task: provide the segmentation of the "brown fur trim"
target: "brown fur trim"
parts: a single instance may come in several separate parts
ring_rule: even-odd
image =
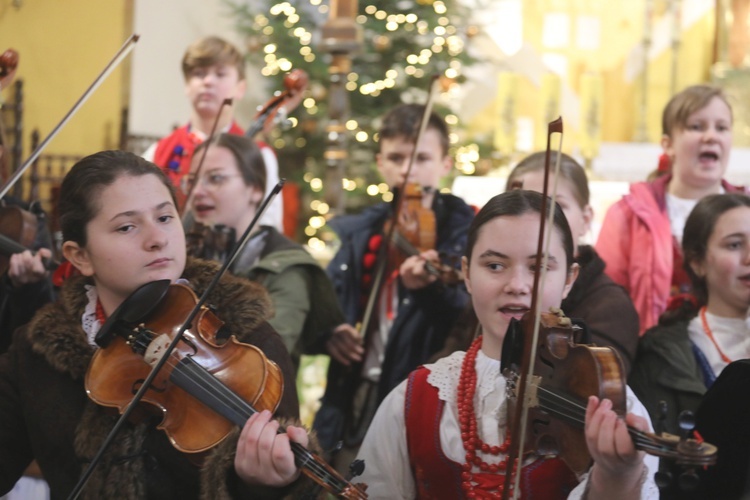
[[[81,318],[87,302],[85,285],[92,283],[88,277],[77,276],[66,281],[61,291],[57,302],[47,305],[38,311],[29,325],[28,334],[34,352],[43,356],[54,369],[70,375],[74,379],[83,379],[95,349],[87,343],[86,335],[81,326]]]
[[[243,334],[253,330],[272,315],[272,303],[266,290],[260,284],[227,273],[222,278],[219,286],[215,288],[209,297],[208,304],[217,310],[222,311],[220,319],[226,324],[230,331],[242,340]],[[216,274],[220,266],[213,262],[191,258],[188,262],[184,276],[199,296],[202,294]]]
[[[146,423],[134,427],[129,425],[123,426],[104,454],[90,477],[83,494],[86,499],[114,498],[138,500],[146,497],[146,489],[144,478],[143,442],[148,428]],[[92,402],[88,402],[78,425],[74,442],[74,446],[77,456],[82,458],[83,464],[82,472],[97,453],[101,444],[114,426],[118,417]]]

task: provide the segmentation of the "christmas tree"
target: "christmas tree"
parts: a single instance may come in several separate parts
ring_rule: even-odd
[[[441,75],[442,91],[450,94],[463,79],[463,69],[473,61],[465,49],[468,40],[478,32],[478,28],[470,23],[468,9],[453,0],[383,0],[379,1],[360,1],[355,21],[362,31],[362,45],[352,56],[351,71],[345,76],[351,115],[344,126],[351,135],[348,162],[342,183],[346,199],[346,211],[355,211],[382,199],[388,201],[392,196],[386,185],[382,184],[375,169],[376,132],[380,124],[378,118],[386,111],[403,102],[425,103],[429,81],[433,75]],[[283,75],[298,67],[309,74],[310,84],[302,104],[291,120],[292,128],[274,131],[270,140],[279,155],[282,175],[299,183],[304,192],[301,224],[305,242],[314,247],[323,245],[332,236],[323,230],[330,207],[323,201],[325,132],[328,115],[329,66],[330,56],[320,48],[322,26],[329,20],[329,5],[320,0],[303,0],[294,3],[286,2],[268,4],[229,2],[237,27],[245,38],[248,58],[269,79],[271,88],[282,88]],[[453,129],[459,120],[456,116],[444,110],[439,110]],[[469,160],[478,156],[475,145],[469,151]]]

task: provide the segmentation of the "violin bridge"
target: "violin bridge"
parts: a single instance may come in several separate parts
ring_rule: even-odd
[[[533,375],[529,378],[524,396],[525,402],[527,408],[539,406],[538,391],[539,384],[541,383],[541,376]]]
[[[166,335],[160,335],[153,339],[148,345],[144,354],[144,361],[151,366],[153,366],[162,358],[165,353],[167,348],[172,340]]]
[[[538,387],[541,382],[541,376],[532,375],[529,379],[524,396],[524,401],[527,407],[532,407],[539,406],[538,391]],[[506,396],[509,400],[514,402],[518,400],[520,375],[514,370],[507,370],[504,374],[506,378]]]

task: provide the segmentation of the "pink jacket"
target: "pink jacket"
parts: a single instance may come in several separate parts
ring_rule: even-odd
[[[625,288],[630,295],[640,319],[640,335],[656,324],[661,313],[665,311],[670,294],[674,263],[673,254],[673,239],[666,209],[665,194],[671,176],[667,175],[653,181],[631,184],[630,193],[608,209],[595,247],[597,252],[606,263],[605,272],[611,279]],[[722,185],[727,192],[742,190],[722,180]]]

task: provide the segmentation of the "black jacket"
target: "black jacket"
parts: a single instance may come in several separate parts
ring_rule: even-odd
[[[412,371],[425,362],[442,346],[455,320],[468,302],[468,295],[463,284],[452,287],[437,282],[421,290],[410,291],[400,286],[398,311],[388,339],[378,390],[378,403]],[[366,302],[362,292],[363,261],[371,235],[381,230],[390,213],[390,204],[383,203],[367,209],[360,214],[343,216],[333,219],[330,224],[341,239],[341,247],[327,268],[348,323],[354,326],[361,320]],[[361,365],[348,368],[332,361],[328,374],[328,382],[322,404],[314,425],[323,447],[331,447],[340,439],[343,426],[351,406],[351,399],[360,375]],[[436,249],[441,255],[461,257],[465,249],[468,229],[475,211],[462,200],[452,195],[438,193],[433,203],[436,221]]]

